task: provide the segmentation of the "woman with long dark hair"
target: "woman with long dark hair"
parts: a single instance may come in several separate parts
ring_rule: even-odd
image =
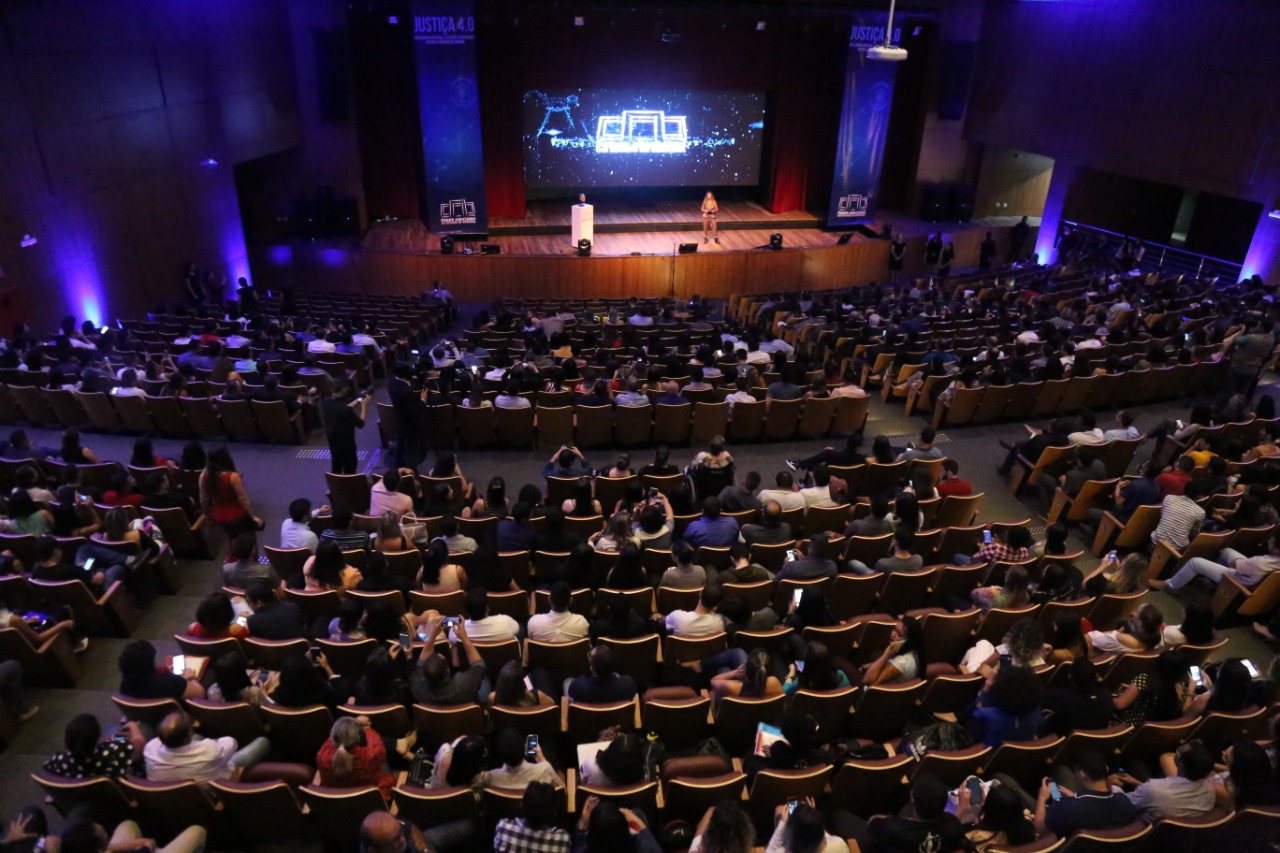
[[[264,526],[262,519],[255,515],[241,475],[237,470],[233,459],[226,445],[219,445],[208,452],[206,466],[200,477],[199,484],[202,511],[210,520],[221,528],[229,541],[242,533],[260,531]]]
[[[1136,727],[1147,721],[1162,721],[1176,718],[1187,712],[1194,698],[1194,689],[1191,683],[1188,664],[1183,656],[1175,651],[1165,651],[1158,656],[1151,672],[1138,674],[1131,683],[1122,686],[1115,699],[1115,704],[1121,722]]]

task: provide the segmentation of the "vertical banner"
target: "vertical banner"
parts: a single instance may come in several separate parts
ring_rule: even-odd
[[[424,155],[428,230],[437,233],[482,233],[487,231],[475,46],[475,20],[472,0],[412,0],[414,47],[417,72]]]
[[[897,63],[866,59],[867,48],[883,42],[888,15],[884,13],[866,13],[857,15],[852,28],[848,51],[846,78],[828,219],[828,226],[851,225],[870,220],[873,215],[887,134]],[[896,24],[892,42],[900,43],[900,26]]]

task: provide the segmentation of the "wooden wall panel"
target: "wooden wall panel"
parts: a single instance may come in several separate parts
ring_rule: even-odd
[[[270,287],[415,295],[429,288],[432,281],[442,280],[461,302],[488,302],[500,298],[610,298],[674,296],[684,300],[696,295],[719,299],[737,293],[827,289],[887,280],[888,242],[871,241],[816,248],[768,251],[610,257],[413,254],[339,248],[308,243],[291,246],[288,260],[273,264],[270,249],[258,248],[251,254],[255,280]],[[985,229],[971,228],[947,234],[958,252],[954,269],[975,265]],[[905,275],[928,275],[923,260],[925,237],[908,239]],[[1003,257],[1008,241],[1008,227],[993,229]]]

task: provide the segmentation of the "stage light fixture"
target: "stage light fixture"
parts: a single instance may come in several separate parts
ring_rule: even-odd
[[[23,248],[27,248],[35,245],[38,243],[38,239],[34,236],[28,233],[23,235],[20,245]]]
[[[758,20],[756,26],[756,31],[764,31],[766,28],[766,21],[762,20]]]
[[[219,164],[217,160],[211,157],[208,157],[200,162],[200,165],[207,168],[212,168],[218,166]]]
[[[398,16],[394,15],[389,15],[387,18],[387,23],[390,25],[398,25],[399,23]]]
[[[1268,214],[1269,218],[1280,219],[1280,208],[1271,210]]]
[[[592,243],[588,238],[583,238],[578,241],[577,248],[577,255],[584,257],[590,256],[592,248]]]
[[[574,16],[574,27],[583,27],[585,24],[585,20],[584,16]]]
[[[660,37],[660,41],[666,44],[672,44],[679,43],[682,38],[681,34],[670,29],[664,29]]]

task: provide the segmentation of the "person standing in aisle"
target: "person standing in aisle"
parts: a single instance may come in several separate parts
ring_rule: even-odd
[[[352,387],[348,381],[337,382],[330,397],[325,402],[323,408],[325,427],[332,460],[331,471],[336,474],[353,474],[357,472],[358,462],[356,429],[364,427],[370,395],[366,393],[352,399]]]

